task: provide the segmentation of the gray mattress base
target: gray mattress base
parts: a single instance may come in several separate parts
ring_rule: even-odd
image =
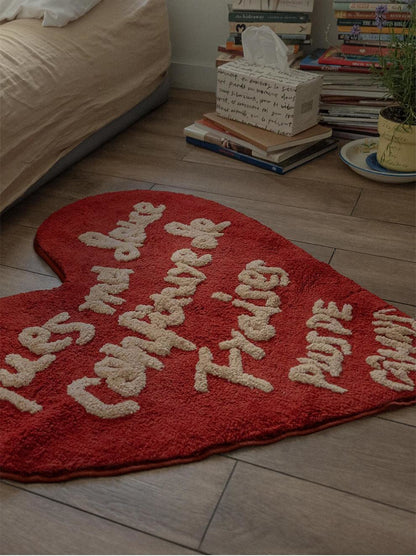
[[[149,112],[162,104],[167,100],[169,91],[169,77],[167,73],[160,85],[147,97],[135,106],[119,117],[112,121],[90,136],[59,160],[38,180],[27,189],[23,196],[28,195],[44,184],[57,176],[106,142],[141,118]],[[21,198],[12,203],[14,204],[21,200]]]

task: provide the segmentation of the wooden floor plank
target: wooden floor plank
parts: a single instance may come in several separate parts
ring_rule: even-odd
[[[397,191],[390,185],[380,184],[376,195],[374,191],[367,189],[363,191],[352,215],[359,217],[394,222],[416,226],[415,214],[416,198],[416,192],[414,184],[408,184],[406,190]]]
[[[0,297],[5,297],[31,291],[51,289],[60,286],[61,282],[59,279],[52,276],[47,276],[19,269],[12,268],[4,266],[0,266]]]
[[[389,420],[395,422],[405,424],[411,426],[416,427],[416,406],[405,408],[385,412],[378,417]]]
[[[109,153],[113,154],[119,152],[128,153],[135,155],[139,149],[141,153],[148,153],[153,156],[157,153],[158,157],[163,157],[164,160],[168,159],[182,159],[189,151],[189,147],[182,136],[178,137],[167,136],[163,136],[152,131],[141,129],[128,129],[123,133],[114,138],[109,144],[103,146],[100,150],[101,153]]]
[[[56,275],[46,262],[35,252],[33,244],[34,238],[36,233],[36,229],[15,224],[10,220],[2,226],[0,246],[0,263],[1,265],[45,275],[56,277]]]
[[[414,514],[338,491],[247,464],[238,463],[204,539],[202,550],[209,553],[220,554],[411,554],[415,551]],[[338,465],[343,469],[342,460],[343,454],[339,453]]]
[[[130,190],[143,190],[150,189],[154,183],[126,179],[98,174],[86,174],[76,171],[75,168],[71,168],[41,188],[40,192],[45,195],[51,195],[75,200],[103,193]]]
[[[40,189],[13,207],[2,217],[2,221],[5,225],[11,222],[27,227],[38,228],[47,217],[61,208],[71,203],[75,199],[65,196],[56,196],[52,194],[45,193],[43,189]]]
[[[416,511],[416,502],[414,497],[416,473],[416,428],[372,417],[330,428],[320,432],[286,439],[271,445],[255,448],[247,448],[231,453],[232,457],[277,471],[339,489],[350,493],[412,511]],[[342,473],[340,473],[340,456],[342,460]]]
[[[334,252],[333,248],[326,247],[321,245],[318,245],[296,241],[294,241],[295,244],[317,259],[323,262],[329,263]]]
[[[276,176],[270,172],[264,173],[248,171],[244,164],[239,168],[227,168],[225,175],[223,166],[206,165],[169,159],[164,160],[162,165],[157,155],[137,149],[135,153],[101,151],[81,161],[76,168],[81,171],[112,175],[176,187],[188,187],[196,191],[205,191],[278,203],[298,206],[311,209],[322,210],[337,214],[349,215],[352,211],[359,194],[359,188],[341,186],[337,184],[329,186],[326,182],[314,181],[301,177],[295,181],[286,176]]]
[[[393,300],[403,304],[416,305],[415,279],[416,277],[416,265],[407,261],[399,261],[392,258],[382,257],[376,257],[371,255],[341,250],[337,249],[332,260],[331,264],[336,270],[352,279],[368,290],[385,299]]]
[[[352,184],[350,174],[344,179],[340,179],[340,170],[343,169],[337,155],[337,151],[332,151],[320,157],[319,157],[305,165],[300,166],[285,174],[285,178],[294,182],[302,179],[315,181],[317,185],[324,185],[329,189],[337,189],[340,187],[349,188],[353,186],[360,190],[362,185],[360,181],[357,183]],[[205,149],[196,146],[190,145],[188,151],[183,160],[189,162],[239,169],[244,169],[248,171],[271,175],[269,170],[263,169],[226,156],[223,156]],[[322,167],[328,172],[329,179],[324,181],[319,179],[322,174]],[[275,180],[282,179],[282,175],[274,175]],[[335,175],[338,176],[336,180],[330,178]]]
[[[414,229],[408,226],[356,218],[348,216],[337,215],[274,203],[221,195],[216,193],[169,187],[164,185],[155,185],[154,190],[161,190],[187,192],[216,201],[254,218],[290,240],[307,242],[325,246],[375,255],[380,255],[394,259],[415,260],[416,256],[414,248]],[[397,301],[414,304],[408,301],[397,299]]]
[[[32,492],[38,493],[73,506],[107,518],[140,530],[189,547],[197,548],[233,467],[234,463],[231,459],[223,457],[213,457],[201,462],[129,474],[117,477],[85,479],[53,484],[33,484],[25,486]]]
[[[0,517],[0,554],[195,554],[191,550],[149,535],[58,503],[5,484],[0,484],[0,498],[1,502]]]

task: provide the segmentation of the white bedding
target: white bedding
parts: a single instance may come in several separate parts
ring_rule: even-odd
[[[43,20],[43,26],[52,26],[61,27],[81,17],[102,0],[5,0],[1,0],[0,5],[0,23],[6,20],[11,20],[21,18],[34,18]]]
[[[135,106],[152,93],[162,82],[170,63],[170,49],[167,10],[164,0],[103,0],[96,7],[81,18],[62,28],[42,27],[41,21],[33,19],[17,19],[0,25],[0,69],[2,85],[1,100],[0,211],[19,197],[60,159],[91,135]]]

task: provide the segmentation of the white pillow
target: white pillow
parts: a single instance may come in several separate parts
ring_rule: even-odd
[[[63,27],[69,22],[77,19],[81,17],[102,0],[0,0],[0,22],[7,20],[12,20],[18,18],[30,18],[43,19],[43,26],[50,26]]]

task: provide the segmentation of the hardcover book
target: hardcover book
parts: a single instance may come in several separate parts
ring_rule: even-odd
[[[253,165],[273,172],[279,174],[283,174],[312,160],[332,150],[336,149],[338,143],[336,139],[331,138],[323,140],[298,154],[286,160],[279,164],[275,163],[271,163],[227,148],[203,141],[187,136],[185,140],[189,143],[209,150]]]
[[[273,153],[289,147],[329,138],[332,132],[330,128],[322,126],[318,124],[294,136],[287,136],[281,135],[240,122],[229,120],[220,116],[216,112],[204,114],[204,117],[218,125],[230,134],[243,139],[249,142],[258,148],[263,150],[269,153]]]
[[[231,149],[238,152],[274,163],[280,163],[311,146],[316,142],[289,147],[281,150],[275,153],[269,153],[260,149],[248,142],[231,134],[222,131],[220,127],[206,119],[202,119],[189,126],[184,129],[184,135],[203,141]]]

